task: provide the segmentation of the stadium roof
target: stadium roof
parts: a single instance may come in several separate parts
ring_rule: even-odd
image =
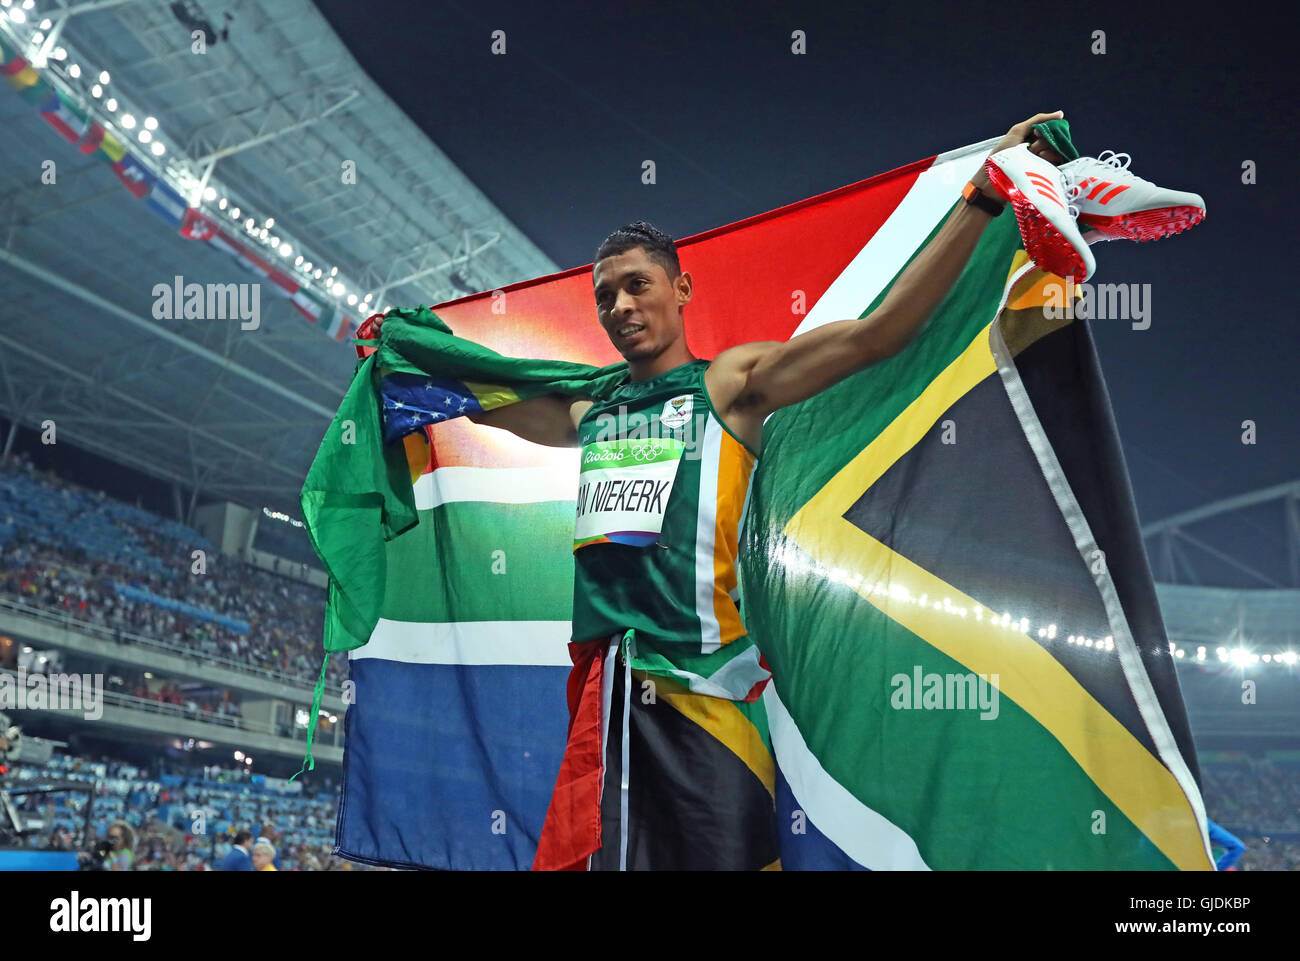
[[[20,25],[0,14],[0,40],[26,57],[66,100],[100,120],[150,173],[171,182],[226,231],[355,323],[380,306],[427,304],[551,272],[554,266],[364,73],[313,5],[305,0],[157,4],[120,0],[94,0],[67,8],[41,0]],[[0,156],[3,238],[0,248],[0,410],[31,428],[53,419],[59,438],[209,496],[294,509],[302,478],[355,365],[351,346],[331,338],[261,281],[259,329],[243,330],[238,320],[155,320],[155,285],[175,283],[224,284],[258,282],[233,256],[200,239],[189,239],[126,188],[102,154],[88,155],[59,137],[30,99],[0,86]],[[143,144],[146,117],[166,154]],[[56,182],[42,183],[42,163],[55,161]],[[205,53],[194,52],[194,29],[207,41]],[[260,234],[271,217],[270,241]]]

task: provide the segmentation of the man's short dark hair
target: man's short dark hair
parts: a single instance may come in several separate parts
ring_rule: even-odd
[[[253,836],[251,832],[246,830],[241,830],[235,835],[233,843],[236,846],[241,846],[244,844],[253,840]]]
[[[645,221],[638,221],[618,228],[602,241],[595,254],[593,264],[607,257],[621,254],[638,247],[643,248],[650,258],[664,268],[671,281],[682,273],[673,238],[655,226]]]

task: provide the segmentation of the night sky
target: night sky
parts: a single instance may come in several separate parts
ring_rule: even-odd
[[[318,5],[366,71],[514,222],[562,267],[589,262],[599,240],[623,222],[647,218],[680,239],[946,150],[994,136],[1033,113],[1063,108],[1082,152],[1127,151],[1139,176],[1206,197],[1208,220],[1185,235],[1151,244],[1116,242],[1093,247],[1099,266],[1094,282],[1151,284],[1151,328],[1134,332],[1126,320],[1093,322],[1143,521],[1300,477],[1297,309],[1291,294],[1297,216],[1295,56],[1291,32],[1257,6],[1087,5],[1042,8],[1017,5],[855,4],[824,10],[805,4],[560,4],[499,3],[318,0]],[[507,55],[491,55],[491,32],[506,31]],[[644,159],[656,160],[658,184],[640,183]],[[794,29],[806,31],[808,54],[789,52]],[[1258,444],[1243,446],[1241,422],[1257,422]],[[1256,163],[1258,184],[1241,183],[1245,160]],[[1279,545],[1281,534],[1264,516],[1257,528]],[[1105,30],[1106,54],[1090,52],[1097,29]]]

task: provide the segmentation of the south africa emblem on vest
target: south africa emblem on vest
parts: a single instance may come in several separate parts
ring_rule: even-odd
[[[665,402],[659,420],[662,425],[670,429],[677,429],[686,425],[691,417],[693,405],[692,395],[686,394],[672,398]]]

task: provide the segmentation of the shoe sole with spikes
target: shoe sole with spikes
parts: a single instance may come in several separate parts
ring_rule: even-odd
[[[1109,217],[1081,213],[1078,221],[1080,226],[1104,235],[1101,239],[1112,240],[1131,240],[1141,242],[1159,239],[1181,233],[1202,222],[1206,216],[1205,208],[1194,206],[1179,206],[1132,212]]]
[[[1072,242],[1017,185],[995,160],[997,154],[985,160],[985,169],[992,185],[1013,207],[1027,254],[1039,268],[1053,274],[1080,282],[1090,277],[1095,267],[1087,253],[1087,244],[1080,235],[1079,246]],[[1070,227],[1075,225],[1070,217]]]

